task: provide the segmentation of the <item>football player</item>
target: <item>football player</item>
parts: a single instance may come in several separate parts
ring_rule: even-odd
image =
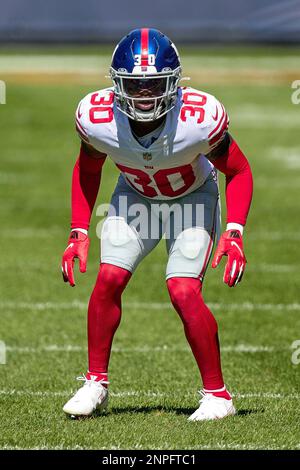
[[[82,99],[76,111],[76,125],[81,141],[80,152],[73,171],[72,188],[72,216],[70,237],[61,263],[64,280],[74,286],[74,259],[78,257],[80,272],[85,273],[89,246],[88,232],[91,215],[99,189],[102,167],[108,155],[121,172],[112,197],[109,211],[102,228],[100,270],[88,305],[88,372],[82,377],[84,384],[63,408],[68,415],[89,416],[97,409],[104,409],[108,401],[108,367],[113,338],[121,319],[121,296],[138,264],[156,246],[168,227],[166,281],[172,304],[182,320],[186,337],[198,366],[203,384],[199,408],[188,418],[193,421],[219,419],[235,413],[232,398],[224,383],[221,367],[217,322],[202,298],[203,279],[211,255],[219,218],[219,194],[216,173],[218,169],[225,174],[226,184],[227,227],[219,240],[212,264],[213,269],[218,266],[223,256],[227,257],[223,281],[231,288],[241,281],[246,263],[243,247],[243,233],[252,197],[252,175],[248,161],[228,130],[229,120],[224,106],[211,94],[188,87],[180,87],[181,71],[180,59],[175,46],[168,37],[154,29],[135,29],[121,40],[113,53],[110,71],[113,87],[95,91]],[[159,236],[146,236],[139,226],[134,226],[131,208],[136,204],[142,207],[151,231],[158,227]],[[154,209],[160,201],[172,211],[157,214]],[[199,207],[203,208],[202,217],[197,217],[193,210],[184,212],[186,207]],[[184,213],[184,224],[179,223],[175,216],[181,209]],[[127,205],[120,203],[121,197],[126,197]]]

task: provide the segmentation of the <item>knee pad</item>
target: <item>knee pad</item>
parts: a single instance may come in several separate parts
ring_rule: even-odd
[[[106,262],[128,269],[132,271],[139,257],[141,256],[143,244],[135,228],[128,225],[126,221],[123,217],[116,216],[112,216],[107,218],[103,225],[101,235],[101,262],[105,263]]]
[[[175,241],[170,251],[166,274],[167,279],[174,277],[190,277],[199,278],[202,282],[213,244],[209,233],[204,228],[196,227],[192,227],[182,231]]]
[[[174,244],[173,249],[178,249],[184,257],[191,260],[197,258],[200,254],[207,244],[210,238],[209,234],[203,228],[195,227],[191,227],[181,232]]]

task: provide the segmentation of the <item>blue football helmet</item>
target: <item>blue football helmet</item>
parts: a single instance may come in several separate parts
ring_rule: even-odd
[[[121,40],[114,50],[110,71],[110,76],[113,81],[117,107],[130,118],[137,121],[153,121],[164,115],[173,108],[176,102],[178,83],[181,77],[181,70],[180,59],[176,47],[167,36],[154,29],[143,28],[134,30]]]

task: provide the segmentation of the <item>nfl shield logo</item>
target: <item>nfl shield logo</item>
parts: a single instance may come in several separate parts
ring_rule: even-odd
[[[143,155],[143,159],[147,161],[151,160],[152,158],[152,154],[149,152],[144,152]]]

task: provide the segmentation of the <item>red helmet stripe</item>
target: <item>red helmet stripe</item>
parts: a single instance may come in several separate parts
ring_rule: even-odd
[[[142,29],[141,30],[141,65],[143,66],[147,66],[148,64],[149,44],[149,30],[148,28],[144,28]]]

